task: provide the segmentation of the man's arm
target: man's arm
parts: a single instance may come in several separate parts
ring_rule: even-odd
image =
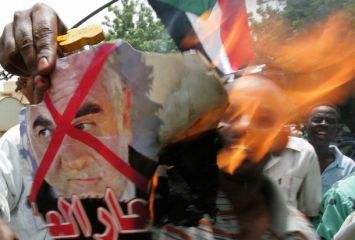
[[[7,222],[11,221],[10,220],[10,213],[13,208],[15,208],[19,200],[23,186],[23,180],[21,172],[20,156],[19,152],[20,136],[19,126],[18,125],[8,130],[1,138],[0,141],[0,213],[1,218]]]
[[[19,153],[18,144],[20,144],[20,134],[18,125],[9,130],[1,137],[0,142],[0,239],[9,240],[16,239],[15,235],[11,228],[7,224],[11,219],[11,210],[16,207],[20,197],[23,185],[21,172],[20,165],[20,157]]]

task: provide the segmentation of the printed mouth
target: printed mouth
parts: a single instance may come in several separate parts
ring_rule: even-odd
[[[68,180],[70,184],[85,185],[93,185],[98,183],[101,179],[100,177],[90,177],[88,178],[72,178]]]

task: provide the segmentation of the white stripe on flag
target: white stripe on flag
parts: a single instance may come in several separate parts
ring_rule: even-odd
[[[188,18],[204,49],[209,57],[212,61],[214,65],[218,67],[224,74],[228,74],[233,72],[227,55],[226,51],[222,42],[220,31],[221,15],[221,10],[217,2],[210,13],[207,19],[203,13],[200,17],[192,13],[186,12]]]

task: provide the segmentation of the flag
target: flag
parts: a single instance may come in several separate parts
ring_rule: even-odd
[[[223,74],[228,74],[234,72],[243,67],[247,66],[250,61],[254,59],[254,54],[251,35],[248,24],[248,17],[245,4],[245,0],[147,0],[161,20],[181,51],[192,49],[200,50]]]

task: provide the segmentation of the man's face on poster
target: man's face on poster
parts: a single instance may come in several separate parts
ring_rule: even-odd
[[[127,179],[94,149],[78,140],[72,138],[66,134],[55,157],[44,179],[54,188],[57,193],[66,197],[71,197],[74,193],[81,198],[92,197],[103,197],[107,187],[111,188],[119,199],[127,185]],[[99,77],[94,84],[88,94],[85,98],[70,125],[78,130],[85,132],[93,136],[103,143],[120,158],[128,163],[128,145],[130,140],[129,117],[129,105],[125,103],[128,101],[125,90],[120,86],[121,90],[112,94],[104,84],[108,84],[108,81],[121,81],[118,79],[102,79]],[[30,107],[27,123],[32,149],[36,158],[38,163],[40,164],[52,138],[54,130],[57,126],[45,103],[43,102],[35,106]],[[65,110],[69,100],[75,92],[76,85],[58,79],[52,83],[52,87],[49,92],[49,96],[57,111],[62,115]]]

